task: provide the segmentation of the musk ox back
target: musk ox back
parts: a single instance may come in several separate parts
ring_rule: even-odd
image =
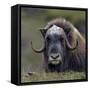
[[[70,70],[79,71],[85,71],[85,51],[86,53],[85,48],[85,40],[79,32],[70,22],[65,20],[66,19],[56,19],[51,21],[42,29],[40,29],[41,34],[42,34],[44,39],[43,42],[44,40],[44,45],[41,49],[37,50],[33,48],[32,43],[31,41],[31,44],[32,48],[35,52],[40,53],[42,52],[44,56],[44,67],[46,72],[54,72],[54,71],[58,72]]]

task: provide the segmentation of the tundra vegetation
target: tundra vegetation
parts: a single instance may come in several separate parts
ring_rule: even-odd
[[[51,72],[47,73],[44,72],[43,63],[43,59],[42,54],[38,54],[32,51],[30,44],[31,39],[33,42],[34,47],[36,48],[40,48],[43,42],[43,39],[41,33],[40,34],[39,29],[44,27],[49,21],[54,19],[57,18],[61,17],[66,19],[70,21],[80,32],[83,36],[84,38],[85,36],[85,31],[86,33],[85,28],[86,28],[85,25],[85,13],[84,11],[80,11],[64,10],[52,10],[48,9],[50,10],[39,9],[33,8],[35,9],[23,8],[22,7],[21,14],[21,51],[22,49],[21,54],[22,54],[21,57],[21,81],[24,82],[34,82],[43,81],[64,80],[68,80],[85,79],[86,77],[86,75],[84,71],[82,72],[74,71],[58,72],[60,73],[55,72]],[[32,74],[27,74],[31,72],[36,72]]]

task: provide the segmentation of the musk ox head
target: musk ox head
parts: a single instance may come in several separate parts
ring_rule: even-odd
[[[78,45],[78,43],[77,39],[75,35],[75,31],[74,31],[72,26],[71,24],[68,22],[62,19],[61,22],[59,19],[59,22],[56,22],[54,19],[53,24],[51,21],[45,28],[41,29],[40,30],[40,31],[44,38],[44,43],[41,49],[37,50],[33,48],[32,41],[31,44],[33,51],[35,51],[37,53],[45,52],[47,56],[48,62],[48,64],[52,64],[55,65],[63,63],[63,62],[65,59],[65,57],[67,53],[76,49]],[[68,24],[70,24],[70,25],[68,26]],[[71,25],[71,27],[69,27],[70,26]]]

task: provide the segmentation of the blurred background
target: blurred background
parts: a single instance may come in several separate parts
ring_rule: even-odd
[[[86,16],[85,11],[69,10],[52,9],[30,8],[22,8],[21,11],[21,73],[24,74],[25,74],[32,71],[33,72],[41,72],[43,71],[42,64],[43,63],[42,54],[38,54],[32,51],[30,44],[31,39],[32,40],[34,48],[40,48],[42,45],[43,39],[41,34],[39,30],[41,28],[45,27],[45,26],[49,21],[54,19],[57,18],[62,18],[60,17],[64,18],[69,21],[79,30],[81,34],[85,37],[85,21],[86,23],[85,18]]]

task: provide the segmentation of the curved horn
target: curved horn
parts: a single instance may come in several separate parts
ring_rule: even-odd
[[[77,48],[78,44],[78,40],[76,40],[76,45],[75,46],[71,46],[68,40],[67,39],[66,37],[66,45],[69,50],[75,50]]]
[[[44,51],[45,47],[45,45],[41,48],[37,50],[33,48],[32,41],[31,42],[31,47],[34,52],[38,53],[42,53]]]

